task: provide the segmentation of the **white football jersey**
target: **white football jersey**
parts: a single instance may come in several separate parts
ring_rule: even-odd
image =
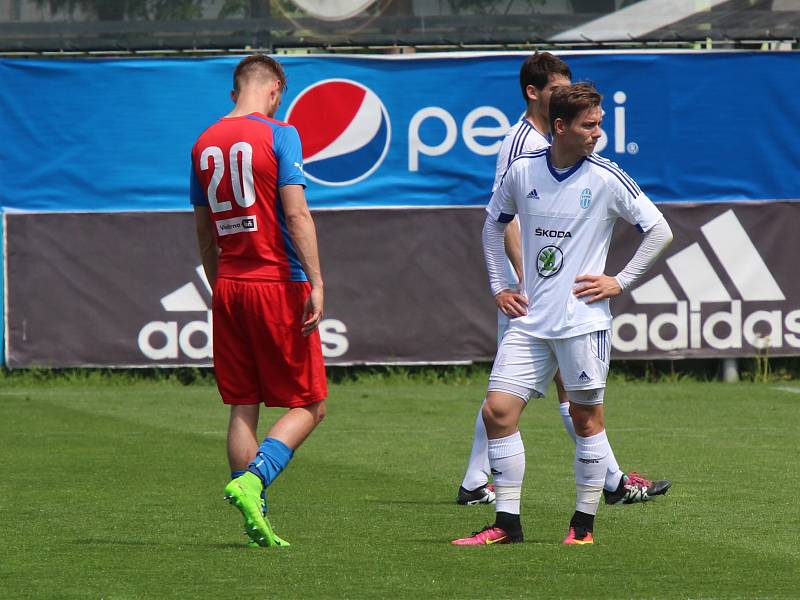
[[[497,156],[495,177],[492,189],[493,193],[500,183],[504,174],[514,159],[521,154],[535,151],[550,146],[550,139],[539,132],[526,118],[522,118],[518,123],[511,127],[504,138]]]
[[[492,189],[493,193],[500,183],[504,174],[513,160],[521,154],[535,151],[550,146],[550,139],[539,132],[524,116],[520,121],[510,128],[503,140],[496,160],[496,173]],[[517,275],[510,260],[506,259],[505,264],[505,274],[507,282],[509,288],[515,288],[519,283]]]
[[[661,213],[631,178],[614,163],[595,154],[581,160],[566,172],[560,173],[551,165],[549,149],[542,149],[513,159],[486,209],[491,217],[501,222],[509,222],[518,214],[522,234],[523,292],[529,300],[528,315],[512,320],[511,328],[521,328],[532,335],[548,339],[572,337],[586,333],[610,328],[611,317],[608,299],[589,304],[573,295],[576,277],[583,274],[603,275],[615,220],[621,217],[645,233],[662,218]]]

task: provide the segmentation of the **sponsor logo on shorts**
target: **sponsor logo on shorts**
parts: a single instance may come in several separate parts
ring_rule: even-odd
[[[591,381],[591,378],[587,375],[585,371],[581,371],[580,375],[578,376],[578,380],[585,383]]]
[[[550,245],[540,249],[537,259],[537,270],[539,275],[544,278],[552,277],[558,273],[562,267],[564,258],[562,250],[556,246]]]
[[[257,220],[255,215],[250,215],[246,216],[238,217],[216,221],[218,235],[222,236],[245,232],[253,232],[258,231]]]

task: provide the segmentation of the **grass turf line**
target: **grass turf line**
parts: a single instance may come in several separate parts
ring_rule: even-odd
[[[77,381],[0,389],[0,450],[5,468],[0,520],[4,541],[0,555],[0,598],[215,598],[235,596],[285,598],[796,598],[800,553],[793,534],[799,529],[794,488],[800,469],[792,457],[800,424],[800,396],[772,385],[692,383],[611,383],[606,405],[609,436],[621,466],[676,480],[668,496],[643,505],[599,508],[595,547],[561,547],[574,500],[571,444],[563,431],[553,396],[532,403],[523,417],[522,432],[528,455],[522,505],[526,544],[486,548],[455,548],[447,542],[491,522],[490,507],[457,507],[453,501],[468,454],[473,422],[485,386],[472,382],[452,385],[364,380],[331,386],[329,416],[270,490],[271,520],[277,532],[293,544],[287,549],[247,549],[238,514],[220,499],[227,479],[224,445],[227,412],[211,386],[182,387],[170,381],[112,386]]]

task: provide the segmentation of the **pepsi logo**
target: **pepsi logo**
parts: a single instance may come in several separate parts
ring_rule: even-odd
[[[318,183],[331,186],[342,186],[354,184],[365,179],[378,169],[388,152],[391,135],[391,127],[387,110],[378,96],[370,89],[355,81],[342,79],[331,79],[316,83],[302,91],[288,108],[285,119],[298,130],[303,146],[304,169],[307,178]]]

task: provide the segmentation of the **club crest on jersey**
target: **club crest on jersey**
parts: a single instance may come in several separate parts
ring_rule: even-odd
[[[582,209],[587,209],[590,205],[592,198],[592,191],[588,188],[584,188],[580,195],[580,205]]]
[[[537,269],[538,273],[541,277],[546,278],[556,275],[562,267],[564,258],[562,250],[558,246],[549,245],[541,249],[537,257]]]
[[[302,144],[305,175],[311,180],[324,185],[339,186],[354,184],[370,176],[382,163],[389,149],[391,134],[391,126],[387,110],[378,96],[370,89],[355,81],[343,79],[331,79],[318,82],[303,90],[294,100],[287,111],[285,119],[298,130]]]

